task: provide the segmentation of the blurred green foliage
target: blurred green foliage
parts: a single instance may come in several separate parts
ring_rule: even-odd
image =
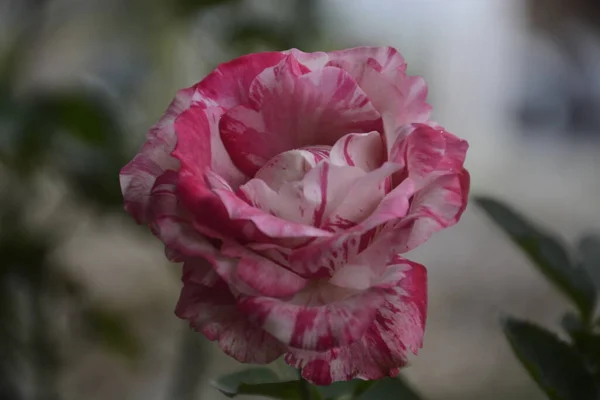
[[[83,2],[65,7],[65,2],[58,0],[8,0],[11,4],[1,10],[14,14],[0,16],[12,32],[0,45],[0,260],[0,399],[61,399],[59,382],[63,364],[69,360],[69,346],[76,341],[92,346],[101,346],[122,357],[134,361],[144,354],[145,349],[130,323],[131,319],[126,313],[93,301],[83,283],[54,261],[53,252],[68,239],[71,231],[62,213],[72,203],[101,218],[108,213],[122,212],[122,200],[118,179],[119,170],[130,160],[141,143],[144,132],[158,116],[154,110],[145,110],[153,117],[137,133],[125,117],[134,107],[150,105],[138,100],[165,81],[164,93],[172,92],[170,76],[174,74],[172,57],[173,39],[190,35],[198,29],[207,33],[221,52],[213,61],[210,53],[205,54],[209,66],[246,52],[294,47],[309,49],[317,45],[318,29],[314,0],[284,0],[273,2],[274,15],[263,15],[253,10],[253,2],[244,0],[135,0],[124,2]],[[28,72],[45,67],[37,56],[49,32],[57,33],[67,25],[83,25],[95,22],[96,35],[101,34],[121,45],[128,44],[132,50],[117,56],[105,52],[103,38],[77,38],[82,53],[100,65],[92,73],[102,74],[100,86],[76,78],[68,85],[39,86],[29,81]],[[197,386],[204,369],[205,358],[198,335],[185,330],[184,335],[173,339],[180,342],[177,363],[172,372],[169,400],[197,399]],[[32,211],[44,200],[40,182],[55,181],[66,189],[56,208],[40,221],[31,222]],[[58,326],[57,315],[67,311],[71,322],[67,332]],[[164,109],[171,99],[155,98],[153,106]],[[220,18],[221,32],[211,26],[210,15]],[[101,15],[108,15],[105,29],[102,25]],[[196,80],[202,79],[200,68]],[[31,383],[24,376],[33,376]]]
[[[386,378],[375,381],[352,380],[334,383],[328,386],[316,386],[299,379],[288,380],[287,374],[283,373],[278,374],[271,369],[264,367],[256,367],[246,369],[224,376],[213,382],[213,386],[227,397],[234,398],[240,395],[258,395],[279,400],[418,400],[422,399],[402,377]]]
[[[577,313],[569,312],[563,316],[561,324],[568,337],[567,342],[546,328],[511,317],[506,317],[503,321],[504,332],[515,354],[531,376],[550,400],[596,400],[600,395],[600,321],[596,312],[599,287],[596,278],[600,273],[600,242],[597,235],[588,235],[579,240],[575,249],[570,249],[553,234],[547,232],[507,205],[497,200],[485,197],[477,197],[476,202],[486,213],[528,257],[543,275],[575,306]]]

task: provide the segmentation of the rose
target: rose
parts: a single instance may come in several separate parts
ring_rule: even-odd
[[[268,363],[285,354],[285,362],[302,370],[303,377],[320,385],[353,378],[376,379],[395,374],[407,361],[408,354],[421,348],[426,316],[426,273],[423,266],[398,256],[425,242],[432,233],[457,223],[466,205],[470,178],[463,164],[468,144],[428,120],[430,108],[426,101],[426,86],[421,78],[406,76],[404,58],[393,48],[358,48],[328,53],[306,53],[296,50],[251,54],[223,64],[199,83],[179,92],[160,121],[148,132],[147,141],[120,175],[126,210],[164,242],[169,260],[183,263],[183,288],[175,313],[240,362]]]

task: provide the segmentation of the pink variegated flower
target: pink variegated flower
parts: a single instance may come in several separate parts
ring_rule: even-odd
[[[463,166],[468,144],[429,120],[430,107],[426,102],[427,89],[421,78],[407,76],[405,59],[394,49],[365,47],[327,53],[306,53],[296,50],[251,54],[223,64],[198,84],[180,91],[158,124],[151,129],[138,155],[120,172],[126,210],[164,242],[169,259],[183,263],[183,289],[175,313],[242,363],[268,363],[283,355],[287,363],[302,370],[302,375],[312,383],[323,384],[355,378],[376,379],[395,374],[422,345],[426,314],[426,268],[400,256],[426,241],[432,233],[455,224],[465,209],[470,178]]]

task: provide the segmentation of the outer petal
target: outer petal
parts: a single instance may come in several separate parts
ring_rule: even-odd
[[[248,175],[252,175],[273,157],[282,152],[311,145],[331,145],[344,134],[351,132],[367,132],[378,129],[381,123],[379,113],[374,109],[366,95],[347,72],[336,68],[327,68],[303,74],[294,58],[290,56],[280,66],[274,67],[277,73],[267,70],[257,77],[251,88],[254,104],[236,107],[224,115],[221,122],[221,133],[225,146],[231,155],[235,164]]]
[[[176,313],[180,318],[188,320],[193,328],[202,333],[211,340],[217,340],[222,350],[227,354],[244,363],[256,363],[265,364],[273,361],[285,352],[285,347],[269,334],[249,323],[236,307],[236,300],[228,286],[210,267],[198,261],[186,265],[184,275],[184,284],[179,301],[176,308]]]
[[[329,53],[330,60],[328,65],[334,65],[346,70],[352,75],[373,101],[378,111],[382,112],[384,122],[393,120],[397,124],[401,124],[426,121],[429,117],[432,108],[426,103],[427,91],[427,86],[421,77],[406,76],[406,64],[402,56],[392,47],[360,47]],[[402,97],[397,97],[398,92],[393,90],[381,91],[382,87],[386,82],[392,87],[398,88]],[[392,119],[390,114],[396,114]],[[390,145],[394,142],[390,141]]]
[[[173,171],[169,171],[158,178],[154,187],[151,192],[150,209],[151,218],[153,222],[151,226],[153,233],[165,244],[167,251],[176,263],[192,259],[203,259],[212,264],[214,272],[239,292],[249,295],[259,294],[238,277],[238,259],[227,257],[221,250],[221,245],[200,234],[193,225],[192,217],[179,203],[177,195],[177,174]]]
[[[192,106],[176,118],[175,127],[179,144],[173,154],[186,169],[190,169],[200,174],[210,169],[225,179],[231,186],[236,187],[247,179],[233,164],[223,145],[218,129],[219,121],[224,112],[224,108],[218,107],[204,108],[200,106]]]
[[[259,326],[290,347],[308,350],[322,351],[336,347],[349,345],[360,338],[373,321],[377,309],[381,306],[383,299],[377,288],[373,288],[338,301],[330,303],[311,306],[307,306],[305,302],[312,297],[310,292],[316,288],[307,288],[307,293],[299,293],[297,301],[286,301],[263,297],[253,297],[242,299],[240,303],[240,308],[254,324]],[[335,286],[327,290],[335,290]]]
[[[302,376],[314,384],[328,385],[336,381],[343,381],[356,378],[368,380],[374,380],[389,376],[396,376],[398,369],[406,364],[410,352],[416,353],[421,346],[425,327],[427,294],[426,289],[426,272],[424,266],[396,257],[391,263],[385,278],[384,304],[378,309],[374,322],[359,340],[348,346],[334,348],[324,352],[305,351],[292,349],[287,353],[285,359],[288,364],[302,370]]]
[[[157,124],[147,133],[147,140],[133,160],[120,171],[120,183],[125,202],[125,208],[135,219],[139,223],[148,223],[148,205],[149,195],[157,177],[161,175],[168,170],[177,170],[180,164],[170,154],[175,146],[176,140],[174,126],[174,122],[178,115],[190,107],[192,102],[193,88],[180,90],[165,113]]]
[[[378,246],[384,246],[398,253],[405,253],[415,248],[428,240],[433,233],[452,226],[458,222],[467,205],[470,182],[470,177],[467,171],[463,169],[460,173],[444,175],[436,179],[416,194],[411,203],[409,211],[405,218],[385,226],[381,233],[374,239]]]
[[[297,49],[292,49],[284,53],[292,54],[299,62],[306,66],[311,70],[320,69],[324,67],[331,61],[347,61],[359,65],[365,64],[370,60],[374,61],[381,67],[381,72],[392,77],[399,73],[404,73],[406,69],[406,62],[399,52],[393,48],[389,47],[372,47],[366,46],[330,52],[327,53],[323,52],[305,53]]]
[[[431,112],[431,106],[426,103],[427,87],[423,78],[406,76],[406,64],[402,56],[394,49],[390,47],[358,47],[349,49],[327,53],[304,53],[295,49],[289,50],[292,55],[302,63],[312,70],[333,66],[346,70],[365,92],[383,119],[384,129],[388,150],[395,141],[397,132],[396,127],[403,124],[427,121]]]
[[[149,222],[147,214],[148,196],[156,178],[168,170],[176,170],[180,167],[178,161],[171,156],[171,152],[174,148],[176,141],[174,122],[176,118],[193,104],[202,108],[219,107],[227,109],[247,102],[250,84],[259,73],[281,61],[286,56],[279,52],[268,52],[247,55],[221,65],[203,80],[192,87],[180,90],[161,119],[148,133],[146,142],[131,162],[123,168],[120,174],[120,183],[125,201],[125,209],[135,218],[138,223],[145,223]],[[219,155],[217,159],[227,161],[229,157],[223,157],[221,150],[217,150]]]
[[[221,107],[228,109],[249,102],[249,88],[255,77],[265,70],[277,64],[287,56],[280,52],[263,52],[245,55],[220,65],[210,74],[204,78],[201,82],[194,86],[194,102],[205,107]]]
[[[400,136],[392,148],[391,157],[393,161],[406,166],[403,176],[411,177],[419,189],[424,187],[435,179],[445,174],[454,174],[462,170],[469,143],[456,137],[442,128],[435,128],[422,124],[415,124],[405,137]]]

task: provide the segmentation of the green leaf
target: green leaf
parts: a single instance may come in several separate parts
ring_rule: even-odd
[[[141,352],[140,344],[136,336],[130,331],[126,318],[113,311],[95,307],[84,310],[83,319],[88,336],[99,344],[114,352],[132,359],[138,356]]]
[[[336,382],[327,386],[316,386],[317,390],[324,398],[329,399],[355,398],[364,392],[377,381],[350,380],[350,381]]]
[[[600,235],[594,234],[596,235],[589,235],[582,237],[578,243],[578,248],[579,258],[583,267],[587,272],[591,278],[597,290],[600,290]]]
[[[506,318],[503,322],[504,331],[515,354],[531,376],[551,400],[573,400],[594,399],[597,392],[596,384],[588,371],[583,361],[572,347],[547,330],[529,323],[512,318]]]
[[[586,327],[585,326],[578,316],[572,313],[568,312],[563,317],[561,321],[561,325],[566,332],[571,336],[576,335],[577,333],[585,331]]]
[[[222,377],[212,382],[213,386],[226,396],[232,398],[238,395],[260,395],[283,400],[299,400],[301,391],[300,381],[288,381],[282,382],[275,372],[269,368],[259,367],[244,370],[228,375]]]
[[[412,389],[408,383],[401,377],[394,378],[385,378],[377,381],[360,395],[356,397],[356,400],[421,400],[422,398],[416,391]]]
[[[575,303],[585,319],[589,319],[594,309],[596,301],[596,291],[586,271],[572,263],[567,251],[561,242],[555,237],[543,232],[523,217],[506,205],[494,199],[482,197],[475,198],[477,203],[488,215],[524,252],[529,258],[548,279],[571,300]]]
[[[279,357],[277,360],[270,364],[270,365],[279,377],[281,382],[282,381],[296,380],[300,379],[300,371],[297,369],[292,367],[285,362],[284,357]]]
[[[243,383],[239,386],[237,395],[226,395],[229,397],[234,397],[241,394],[248,395],[258,395],[280,400],[301,400],[300,381],[288,381],[284,382],[257,384],[252,385]]]

